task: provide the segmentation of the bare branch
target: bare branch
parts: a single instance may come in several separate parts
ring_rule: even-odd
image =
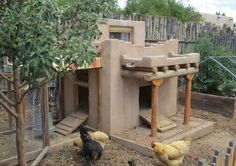
[[[9,79],[9,78],[2,73],[0,73],[0,77],[1,77],[8,81],[9,82],[13,83],[13,81]]]
[[[6,101],[4,102],[8,102],[6,103],[12,106],[14,106],[16,104],[8,98],[1,90],[0,92],[0,97],[4,100]]]
[[[8,113],[9,111],[9,115],[10,114],[15,118],[17,118],[17,116],[16,112],[9,107],[4,101],[0,99],[0,104]]]
[[[29,85],[28,82],[23,82],[20,86],[20,90],[22,90],[27,86]]]
[[[42,87],[43,86],[51,81],[53,81],[51,80],[55,77],[53,77],[49,79],[45,78],[41,80],[38,86],[34,88],[30,88],[30,85],[29,88],[25,91],[23,92],[19,101],[20,104],[26,94],[31,90],[35,89],[36,88]]]

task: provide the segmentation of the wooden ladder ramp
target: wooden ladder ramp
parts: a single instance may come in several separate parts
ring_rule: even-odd
[[[55,131],[64,135],[68,135],[72,133],[75,130],[88,119],[88,114],[80,112],[74,112],[72,113],[68,116],[55,126]]]

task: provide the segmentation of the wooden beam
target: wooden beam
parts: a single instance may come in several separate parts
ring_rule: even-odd
[[[100,69],[102,68],[98,69],[98,130],[101,130],[102,128],[102,69]]]
[[[163,79],[173,77],[182,76],[192,74],[196,74],[194,73],[198,72],[198,69],[191,67],[189,69],[185,69],[169,70],[165,72],[161,72],[157,71],[156,73],[148,72],[129,70],[122,70],[121,73],[123,77],[131,78],[142,79],[147,80],[145,81],[150,81],[159,79]]]
[[[28,162],[33,160],[39,155],[42,150],[43,149],[38,149],[40,150],[36,150],[34,151],[28,152],[25,154],[26,158],[27,163]],[[12,156],[14,157],[11,157],[7,159],[1,160],[0,163],[1,166],[6,165],[17,165],[17,159],[18,157],[16,156]]]
[[[151,136],[154,138],[156,138],[157,134],[157,122],[158,106],[158,95],[159,87],[163,82],[165,80],[161,79],[163,80],[153,80],[152,83],[152,109],[151,124]]]
[[[185,99],[185,103],[184,118],[184,123],[186,126],[189,122],[190,118],[191,100],[191,95],[192,85],[192,81],[194,77],[194,74],[190,74],[185,76],[184,77],[186,81]]]
[[[8,106],[4,101],[0,99],[0,104],[7,112],[8,110],[9,115],[10,114],[15,118],[19,117],[18,116],[15,111]]]
[[[50,147],[48,146],[43,149],[43,150],[37,157],[31,165],[32,166],[37,166],[43,158],[47,153],[48,152]]]
[[[43,134],[43,147],[49,146],[50,145],[49,138],[49,129],[48,114],[49,110],[48,99],[48,84],[46,84],[42,87],[43,97],[43,105],[42,114]]]
[[[60,119],[64,118],[65,116],[65,96],[64,98],[65,94],[65,86],[64,88],[65,84],[65,77],[60,77],[60,107],[61,105],[60,110]]]

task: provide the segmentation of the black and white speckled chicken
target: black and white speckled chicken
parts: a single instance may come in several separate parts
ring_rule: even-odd
[[[102,154],[103,148],[98,142],[92,139],[90,135],[87,131],[83,126],[81,126],[80,131],[80,136],[82,140],[83,143],[82,148],[82,153],[85,157],[86,159],[90,161],[94,160],[98,160],[100,159]]]

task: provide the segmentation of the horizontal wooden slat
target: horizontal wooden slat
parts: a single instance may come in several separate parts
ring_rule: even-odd
[[[71,130],[73,128],[66,125],[64,125],[60,123],[57,125],[55,126],[60,129],[64,130],[68,131],[66,130]]]
[[[68,132],[64,130],[57,128],[56,127],[55,131],[64,135],[68,135]]]

